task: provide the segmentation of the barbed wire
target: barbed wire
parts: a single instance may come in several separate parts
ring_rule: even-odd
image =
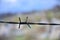
[[[34,23],[34,22],[28,22],[28,17],[26,17],[26,21],[24,22],[21,21],[21,18],[19,17],[19,22],[7,22],[7,21],[0,21],[0,23],[7,23],[7,24],[19,24],[19,29],[21,24],[24,24],[27,25],[28,27],[31,28],[31,26],[30,25],[60,25],[60,24],[57,24],[57,23]],[[50,38],[50,35],[52,31],[52,26],[49,27],[48,36],[47,37]],[[60,38],[60,34],[59,34],[59,38]],[[60,40],[60,39],[59,40]]]
[[[28,25],[29,28],[31,28],[30,24],[31,25],[60,25],[60,24],[54,23],[38,23],[28,22],[28,17],[26,17],[26,21],[25,22],[21,22],[21,18],[19,16],[19,22],[12,22],[0,21],[0,23],[4,23],[13,24],[19,24],[19,29],[21,24],[25,24]]]

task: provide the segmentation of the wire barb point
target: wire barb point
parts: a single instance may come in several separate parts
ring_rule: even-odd
[[[28,22],[28,17],[26,17],[26,22],[29,28],[30,28],[32,27],[28,24],[27,20]]]
[[[20,29],[21,18],[19,16],[19,27]]]

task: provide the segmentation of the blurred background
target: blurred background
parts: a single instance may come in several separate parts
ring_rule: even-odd
[[[41,23],[60,23],[60,0],[0,0],[0,21],[14,22],[19,22],[19,19],[18,18],[20,17],[22,21],[23,22],[27,21],[26,20],[27,15],[28,17],[28,22]],[[31,26],[31,30],[27,25],[21,25],[21,27],[19,30],[18,26],[19,28],[19,24],[14,24],[0,23],[0,40],[60,40],[60,25],[29,25]]]

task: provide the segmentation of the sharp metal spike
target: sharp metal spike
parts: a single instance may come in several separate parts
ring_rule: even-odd
[[[26,17],[26,23],[28,21],[28,17]]]
[[[32,27],[28,24],[27,24],[30,29]]]
[[[19,27],[20,29],[21,18],[19,16],[19,22],[20,20]]]
[[[28,17],[26,17],[26,23],[28,21]],[[29,24],[27,24],[29,28],[31,28]]]

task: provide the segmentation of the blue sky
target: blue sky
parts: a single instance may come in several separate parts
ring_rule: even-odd
[[[1,0],[0,7],[0,13],[7,12],[20,12],[18,11],[22,12],[25,11],[38,10],[50,9],[51,8],[58,3],[57,2],[56,0]]]

